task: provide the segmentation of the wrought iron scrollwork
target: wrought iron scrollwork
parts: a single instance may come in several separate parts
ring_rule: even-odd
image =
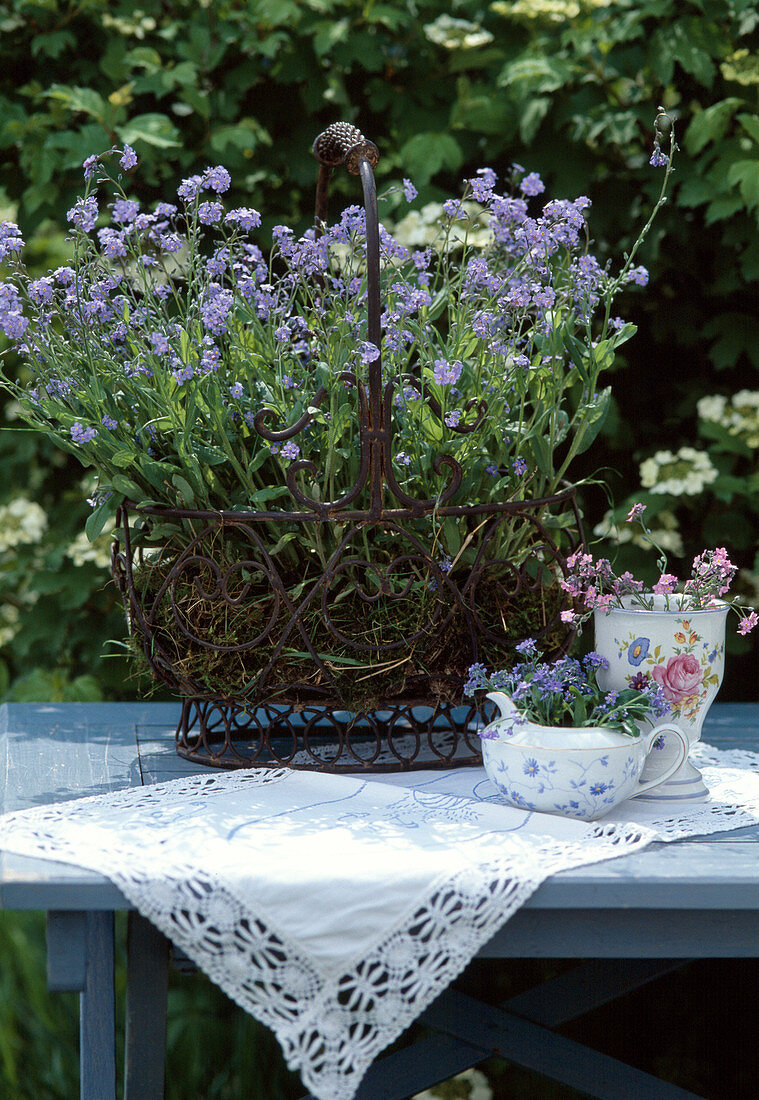
[[[435,498],[419,499],[402,489],[393,470],[393,399],[399,385],[420,385],[411,374],[382,383],[381,353],[368,367],[366,383],[350,370],[337,375],[356,393],[360,457],[356,482],[335,501],[314,500],[297,480],[299,474],[317,475],[316,464],[304,458],[290,464],[285,476],[293,507],[282,511],[223,512],[123,506],[119,515],[119,539],[112,556],[113,574],[123,598],[131,630],[155,676],[185,698],[177,733],[178,751],[187,758],[222,767],[283,766],[339,771],[437,768],[480,763],[476,707],[461,704],[462,669],[481,658],[485,646],[504,653],[517,639],[507,637],[506,620],[512,602],[563,572],[567,553],[584,544],[583,529],[573,490],[530,502],[457,503],[463,468],[450,454],[437,455],[433,468],[443,484]],[[381,350],[379,228],[373,170],[380,154],[356,127],[343,122],[328,128],[313,144],[320,165],[316,209],[317,233],[325,221],[330,174],[340,165],[361,178],[366,212],[368,339]],[[326,565],[294,578],[271,553],[265,529],[297,532],[306,524],[339,525],[340,531]],[[456,516],[465,531],[477,532],[476,552],[467,569],[448,569],[418,532],[418,521],[434,515],[437,522]],[[187,522],[193,533],[179,543],[163,545],[151,561],[133,541],[134,524],[149,524],[151,516]],[[255,414],[252,428],[267,442],[289,441],[307,428],[328,392],[322,385],[295,424],[274,428],[278,412],[266,406]],[[537,572],[491,553],[502,523],[524,523]],[[574,532],[563,552],[542,519],[553,507],[570,511]],[[475,431],[487,414],[486,402],[473,398],[464,409],[475,417],[451,427],[462,435]],[[387,689],[380,706],[362,707],[361,683],[378,675]],[[536,635],[555,646],[561,603],[547,609]],[[379,528],[383,534],[382,550],[375,558],[360,552],[363,538]],[[437,417],[443,412],[431,394],[419,392]],[[373,633],[374,616],[383,617],[385,634]],[[223,666],[225,675],[211,683],[208,670]],[[353,701],[346,701],[345,683],[352,678]],[[564,628],[560,645],[568,646],[572,634]]]

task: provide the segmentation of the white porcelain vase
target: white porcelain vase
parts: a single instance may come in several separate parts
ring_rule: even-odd
[[[687,757],[688,741],[678,727],[664,724],[636,738],[608,728],[596,727],[547,727],[524,720],[509,697],[499,691],[486,696],[498,706],[499,716],[481,731],[483,762],[489,778],[506,802],[518,808],[586,820],[597,820],[631,796],[653,790],[675,772]],[[641,775],[653,746],[668,733],[674,749],[668,760],[659,760],[655,775],[642,782]]]
[[[604,690],[619,690],[629,686],[641,686],[651,681],[658,684],[670,706],[669,713],[661,719],[682,729],[690,745],[699,740],[705,716],[718,691],[724,674],[725,632],[728,604],[711,609],[697,610],[676,606],[677,596],[666,597],[662,595],[645,594],[646,602],[652,604],[651,610],[637,606],[632,597],[624,597],[623,607],[594,613],[595,650],[609,662],[609,670],[598,670],[597,681]],[[679,769],[662,787],[637,795],[643,800],[674,803],[700,802],[708,799],[708,791],[699,770],[687,758]],[[665,757],[674,750],[670,742],[660,745],[659,751]],[[640,725],[643,733],[651,729],[651,722]]]

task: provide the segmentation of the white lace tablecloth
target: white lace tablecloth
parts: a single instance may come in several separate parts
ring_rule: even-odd
[[[334,776],[281,770],[213,773],[0,816],[0,846],[8,851],[71,863],[102,873],[237,1003],[276,1032],[288,1064],[320,1100],[350,1100],[370,1062],[422,1012],[547,877],[559,871],[626,854],[657,840],[671,840],[759,823],[759,755],[695,746],[693,755],[712,793],[708,803],[679,808],[672,816],[648,803],[627,802],[599,822],[589,824],[503,806],[481,769],[371,777]]]

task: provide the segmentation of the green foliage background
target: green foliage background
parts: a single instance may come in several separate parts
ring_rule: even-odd
[[[170,197],[181,177],[220,162],[232,172],[237,200],[262,210],[265,233],[280,220],[304,229],[310,220],[316,167],[309,150],[323,126],[344,117],[380,146],[379,183],[409,176],[426,202],[485,164],[502,174],[514,160],[544,175],[548,197],[591,196],[594,247],[601,256],[618,256],[632,242],[659,185],[659,173],[648,166],[653,115],[659,103],[674,115],[681,148],[674,191],[640,257],[652,271],[649,291],[630,300],[627,317],[640,327],[614,380],[614,407],[602,438],[588,455],[588,471],[609,466],[608,483],[617,500],[636,490],[638,460],[658,448],[695,443],[697,398],[756,386],[759,366],[759,17],[754,0],[451,0],[171,0],[8,0],[0,3],[0,214],[18,221],[42,272],[65,257],[65,213],[82,187],[81,163],[88,154],[129,141],[143,161],[136,185],[143,203]],[[124,625],[105,569],[66,554],[87,515],[81,468],[20,427],[8,408],[0,438],[0,505],[20,496],[41,504],[49,522],[43,538],[0,554],[0,608],[14,608],[14,627],[2,650],[0,697],[19,699],[127,697],[136,691],[120,661],[102,657],[106,639],[123,637]],[[745,567],[754,568],[759,477],[687,500],[670,502],[680,520],[686,555],[724,542]],[[2,1022],[0,1052],[7,1086],[18,1099],[75,1095],[71,1058],[64,1052],[51,1080],[13,1081],[21,1050],[49,1051],[52,1033],[74,1040],[43,995],[28,1008],[40,1027],[17,1036],[18,1010]],[[22,959],[38,948],[38,929],[12,924],[3,956]],[[354,179],[337,176],[334,204],[357,199]],[[742,698],[741,676],[732,672],[722,697]],[[589,495],[586,504],[591,526],[607,505]],[[268,1100],[292,1094],[292,1085],[269,1082]],[[209,1085],[205,1095],[251,1095],[238,1079],[239,1092]],[[709,1090],[700,1065],[687,1071],[694,1085]],[[215,1001],[202,1026],[218,1025],[221,1010]],[[730,459],[706,438],[723,473]]]

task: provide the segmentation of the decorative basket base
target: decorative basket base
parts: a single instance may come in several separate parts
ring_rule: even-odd
[[[275,768],[279,767],[340,773],[408,771],[482,765],[482,758],[476,729],[483,723],[477,707],[413,700],[361,715],[324,704],[272,704],[252,706],[234,702],[217,702],[185,698],[176,734],[178,755],[197,763],[228,769],[251,767]]]

